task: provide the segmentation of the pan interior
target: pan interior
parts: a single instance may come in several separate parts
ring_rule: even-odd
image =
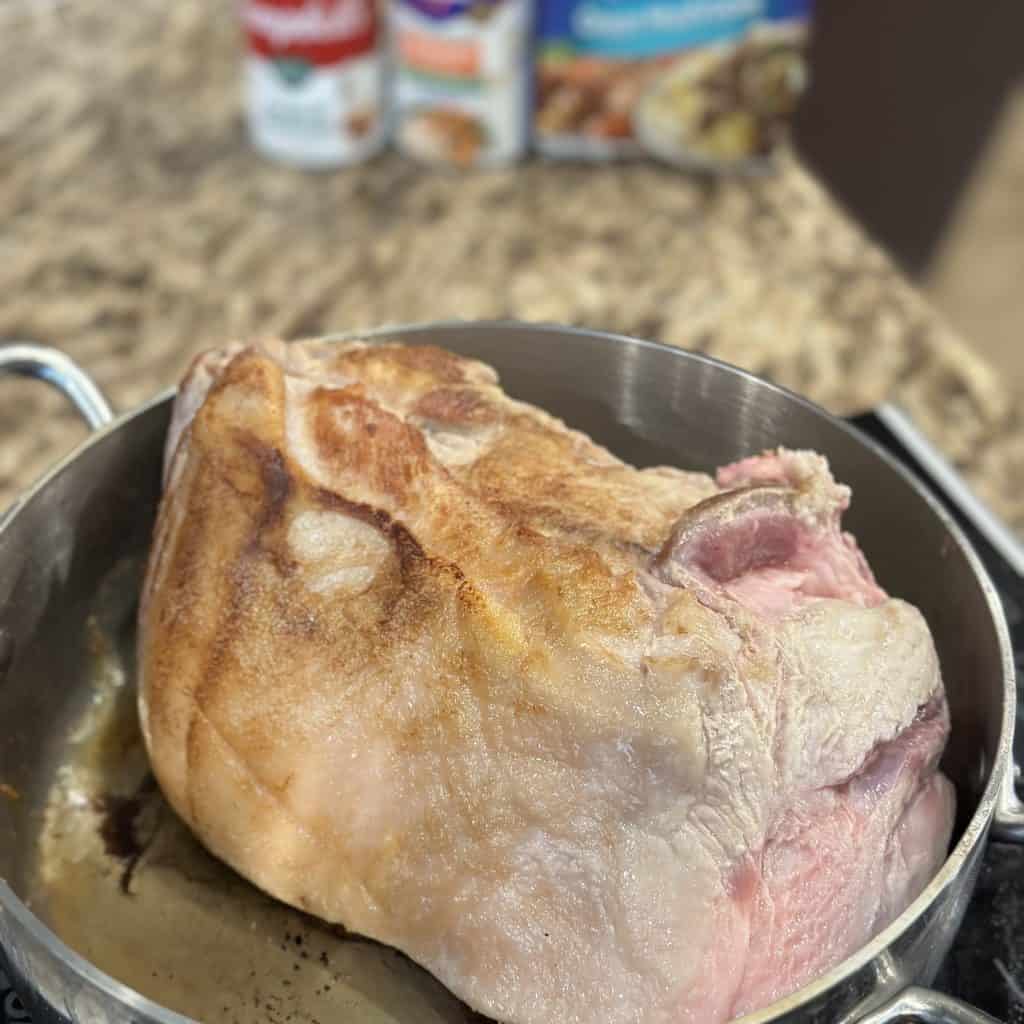
[[[163,1005],[197,1019],[248,1022],[337,1020],[452,1024],[479,1019],[425,972],[394,951],[331,927],[268,899],[204,852],[166,806],[148,773],[134,706],[134,617],[159,489],[159,464],[168,411],[165,403],[148,409],[86,449],[51,480],[0,533],[0,713],[0,874],[59,937],[102,970]],[[901,475],[822,414],[741,374],[654,347],[626,346],[595,335],[560,335],[555,329],[496,327],[481,331],[437,329],[412,333],[408,340],[437,342],[495,364],[511,394],[543,406],[639,466],[665,462],[703,470],[777,444],[818,449],[830,457],[836,475],[855,489],[849,522],[887,589],[921,606],[936,636],[951,706],[954,730],[944,767],[958,788],[960,830],[976,805],[997,749],[1003,694],[998,645],[982,586],[938,517]]]
[[[480,1019],[429,975],[393,949],[330,926],[269,898],[206,852],[166,804],[149,771],[136,711],[133,671],[134,608],[111,633],[90,624],[97,653],[91,669],[92,698],[71,733],[45,804],[30,890],[53,930],[68,944],[106,972],[163,1005],[198,1020],[309,1022],[339,1020],[372,1023],[417,1021],[426,1024],[455,1024]]]
[[[134,645],[138,595],[156,510],[160,453],[167,408],[147,412],[135,424],[136,444],[124,444],[130,428],[101,440],[52,481],[45,498],[46,524],[33,501],[0,538],[0,560],[21,548],[27,555],[5,607],[14,613],[8,629],[20,631],[12,663],[0,686],[0,837],[0,875],[66,945],[106,973],[163,1006],[198,1020],[243,1024],[280,1021],[301,1024],[339,1020],[371,1024],[460,1024],[482,1020],[431,976],[395,950],[334,927],[270,899],[207,853],[168,807],[149,772],[136,709]],[[100,477],[135,480],[132,490],[89,503],[79,488]],[[42,523],[52,542],[35,548],[30,522]]]

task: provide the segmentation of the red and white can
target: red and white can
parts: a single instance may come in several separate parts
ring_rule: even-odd
[[[242,0],[242,17],[247,43],[245,75],[247,120],[252,143],[268,156],[300,166],[325,168],[364,160],[382,148],[386,136],[383,42],[376,0]]]

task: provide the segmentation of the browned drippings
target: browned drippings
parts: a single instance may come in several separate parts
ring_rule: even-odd
[[[143,836],[142,813],[157,791],[156,779],[148,773],[137,792],[131,796],[101,795],[94,800],[94,806],[100,817],[99,832],[108,855],[123,862],[124,866],[121,876],[120,886],[125,895],[130,893],[132,877],[141,858],[154,840],[160,819]]]

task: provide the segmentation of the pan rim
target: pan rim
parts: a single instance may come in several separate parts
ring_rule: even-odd
[[[1011,762],[1016,703],[1015,672],[1010,638],[1000,598],[977,553],[945,507],[902,464],[861,431],[809,399],[753,373],[710,356],[661,343],[612,332],[546,322],[517,320],[449,320],[390,325],[315,336],[324,342],[410,340],[428,332],[447,331],[458,333],[498,330],[532,333],[540,331],[559,335],[562,341],[580,339],[666,352],[674,357],[727,372],[758,388],[766,388],[830,423],[896,472],[928,506],[965,557],[983,593],[996,632],[1003,672],[1003,707],[997,749],[984,790],[960,838],[924,890],[890,925],[844,960],[800,989],[762,1008],[737,1018],[734,1024],[768,1024],[818,998],[867,967],[897,941],[932,904],[958,881],[963,866],[976,847],[985,840]],[[0,915],[7,914],[53,957],[66,963],[83,981],[157,1024],[200,1024],[193,1019],[157,1003],[109,975],[70,948],[33,912],[0,876]],[[167,388],[137,408],[124,413],[86,439],[48,470],[0,518],[0,537],[27,506],[84,453],[136,419],[171,401],[177,389]]]

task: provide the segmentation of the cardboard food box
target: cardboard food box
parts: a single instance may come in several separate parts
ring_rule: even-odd
[[[540,0],[537,29],[535,136],[537,149],[552,157],[606,159],[646,151],[675,163],[707,169],[760,166],[787,134],[790,120],[806,81],[805,45],[810,15],[810,0]]]

